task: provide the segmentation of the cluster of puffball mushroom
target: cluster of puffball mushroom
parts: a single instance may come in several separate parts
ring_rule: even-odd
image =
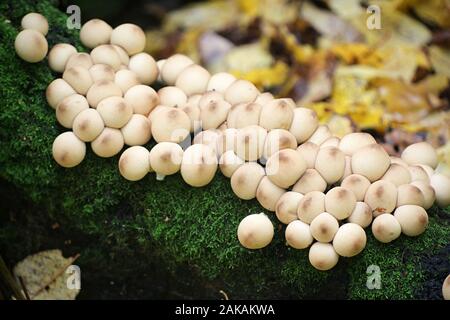
[[[85,23],[79,34],[84,46],[91,49],[90,53],[78,52],[71,44],[57,44],[48,53],[49,68],[63,76],[50,83],[46,91],[47,102],[55,110],[57,122],[69,130],[58,136],[53,143],[53,158],[62,167],[73,167],[81,163],[86,154],[86,143],[90,141],[93,152],[100,157],[113,157],[127,145],[119,160],[119,171],[124,178],[133,181],[141,180],[150,172],[155,172],[158,180],[180,172],[185,183],[194,187],[205,186],[212,180],[218,168],[231,182],[231,187],[236,196],[245,200],[256,199],[267,211],[274,212],[281,224],[286,224],[285,236],[288,246],[300,250],[309,248],[309,260],[316,269],[329,270],[336,265],[340,257],[351,257],[360,253],[366,245],[366,228],[371,227],[374,237],[380,242],[389,243],[403,234],[414,237],[424,232],[428,224],[427,210],[436,202],[444,207],[450,204],[450,178],[434,170],[438,163],[436,152],[427,142],[416,143],[406,148],[400,157],[391,157],[368,133],[350,133],[341,138],[334,136],[326,125],[321,125],[314,111],[298,106],[289,98],[276,99],[268,92],[261,92],[251,83],[224,72],[212,75],[185,55],[176,54],[164,60],[156,61],[144,51],[145,35],[141,28],[133,24],[123,24],[113,28],[102,20],[94,19]],[[47,22],[43,16],[33,13],[24,17],[22,25],[26,29],[18,34],[15,45],[18,56],[29,62],[39,62],[47,55]],[[263,213],[247,215],[240,223],[237,232],[239,242],[247,249],[259,249],[269,245],[274,235],[274,226],[267,216]],[[153,138],[157,142],[150,151],[143,146]],[[158,82],[162,88],[156,91],[150,85]]]

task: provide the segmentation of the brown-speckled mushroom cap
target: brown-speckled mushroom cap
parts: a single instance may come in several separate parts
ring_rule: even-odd
[[[319,146],[311,142],[306,142],[298,146],[297,151],[302,155],[306,162],[308,168],[313,169],[315,168],[315,164],[318,151],[319,151]]]
[[[271,182],[270,179],[265,176],[261,180],[256,191],[256,198],[261,205],[263,207],[269,211],[275,212],[277,202],[280,198],[286,191],[285,189],[279,187]]]
[[[378,216],[373,220],[371,229],[374,236],[377,240],[383,243],[387,243],[391,242],[399,237],[401,233],[401,227],[398,221],[393,215],[388,213],[385,213]]]
[[[346,135],[342,138],[340,142],[339,147],[346,155],[352,155],[362,148],[372,144],[376,144],[376,141],[373,136],[367,133],[359,132],[351,133]]]
[[[48,86],[45,93],[48,104],[54,109],[56,109],[58,104],[65,98],[74,94],[76,94],[75,90],[64,80],[59,78],[54,80],[48,85]]]
[[[152,88],[148,86],[144,85],[137,85],[128,89],[124,96],[124,98],[129,105],[133,108],[133,112],[137,114],[142,114],[140,115],[148,116],[153,109],[158,105],[160,101],[157,92]]]
[[[71,55],[75,54],[78,50],[72,45],[64,43],[59,43],[52,47],[53,48],[49,51],[48,58],[49,67],[54,71],[60,73],[64,72],[67,62]]]
[[[420,142],[411,145],[404,149],[401,156],[402,160],[403,160],[410,165],[416,165],[420,164],[427,165],[434,169],[438,163],[438,157],[435,149],[429,143],[425,142]]]
[[[182,54],[175,54],[168,58],[164,64],[161,71],[161,76],[163,81],[168,85],[174,85],[180,73],[187,67],[193,64],[193,61],[188,57]]]
[[[104,122],[107,127],[116,128],[120,129],[130,120],[133,114],[133,110],[131,106],[126,102],[124,98],[112,96],[104,99],[100,101],[97,107],[97,110],[101,115]]]
[[[187,96],[198,94],[203,94],[207,89],[208,82],[210,78],[210,73],[204,68],[198,65],[194,64],[185,68],[178,76],[174,85],[184,91]]]
[[[320,148],[317,154],[315,165],[315,168],[325,180],[328,184],[332,184],[337,182],[343,177],[345,169],[345,156],[343,152],[339,149],[335,147],[331,147]]]
[[[327,184],[323,177],[319,174],[317,170],[313,169],[307,169],[297,182],[294,185],[292,189],[293,191],[305,194],[312,191],[318,191],[323,192],[327,189]]]
[[[77,115],[84,110],[89,109],[89,105],[85,97],[79,94],[74,94],[67,97],[62,100],[58,105],[56,109],[56,117],[59,123],[66,128],[72,128],[74,120]]]
[[[73,131],[81,140],[86,142],[90,142],[97,138],[104,128],[104,124],[103,120],[100,115],[96,109],[89,108],[82,111],[76,116],[73,122]]]
[[[397,208],[394,213],[394,216],[400,224],[402,232],[403,233],[408,236],[417,236],[423,233],[426,229],[428,225],[428,215],[424,208],[420,206],[414,205],[404,205]]]
[[[228,87],[224,94],[225,98],[231,105],[235,105],[241,103],[247,103],[254,102],[259,93],[258,89],[250,82],[246,80],[236,80]]]
[[[304,195],[304,196],[300,201],[298,207],[297,214],[299,219],[304,222],[310,224],[315,217],[321,213],[325,211],[325,194],[321,192],[317,191],[313,191]]]
[[[119,160],[119,170],[121,175],[126,179],[132,181],[136,181],[140,180],[146,176],[149,171],[150,167],[149,158],[149,151],[145,148],[141,146],[132,146],[124,151],[121,156]]]
[[[222,154],[219,160],[219,167],[223,175],[229,178],[233,175],[233,174],[239,167],[245,163],[245,161],[237,156],[234,152],[233,150],[228,150]]]
[[[91,147],[94,153],[99,156],[106,158],[111,157],[119,153],[122,149],[124,145],[124,140],[121,131],[117,129],[105,127],[104,129],[96,139],[91,142]]]
[[[99,80],[101,81],[94,82],[87,92],[86,97],[90,106],[96,108],[99,103],[103,100],[110,97],[122,97],[123,94],[120,88],[113,81],[107,80]]]
[[[295,137],[288,131],[284,129],[274,129],[269,131],[266,137],[264,146],[263,155],[264,158],[267,159],[276,152],[285,149],[296,149],[297,145]]]
[[[66,69],[61,77],[79,94],[86,95],[90,87],[92,86],[93,82],[92,78],[88,69],[86,69],[80,66],[77,66]]]
[[[290,222],[286,228],[285,233],[285,238],[288,245],[296,249],[304,249],[310,246],[314,240],[311,234],[309,225],[299,220],[295,220]]]
[[[277,203],[275,212],[278,219],[281,223],[288,224],[293,221],[298,219],[297,211],[300,201],[304,196],[300,193],[292,191],[288,191],[281,196]]]
[[[171,175],[176,173],[180,170],[181,164],[183,157],[183,150],[180,145],[172,142],[160,142],[153,147],[150,152],[150,162],[153,169],[157,174],[157,180],[160,175],[162,177],[167,175]]]
[[[266,167],[266,173],[270,180],[277,185],[282,188],[287,188],[291,186],[296,183],[306,170],[307,168],[306,162],[300,154],[296,150],[290,149],[284,149],[275,153],[267,160]]]
[[[173,142],[177,143],[181,142],[189,135],[191,123],[189,117],[181,109],[175,108],[165,108],[155,114],[155,115],[152,119],[152,135],[154,139],[158,142]]]
[[[247,161],[255,161],[259,159],[262,155],[265,141],[267,135],[267,131],[263,128],[256,125],[252,125],[238,130],[236,138],[236,142],[234,150],[237,155],[241,158]]]
[[[358,254],[365,248],[367,240],[366,234],[364,230],[360,225],[353,223],[347,223],[340,226],[334,237],[333,242],[333,246],[335,250],[340,256],[347,257],[352,257]]]
[[[146,53],[139,53],[132,56],[129,61],[128,68],[132,71],[137,75],[138,79],[142,84],[149,85],[153,83],[157,80],[159,74],[159,70],[157,66],[156,62],[152,56]]]
[[[211,182],[215,175],[217,168],[218,161],[215,152],[209,146],[201,144],[194,144],[187,148],[184,152],[180,172],[181,170],[181,175],[184,181],[191,186],[196,187],[201,187],[206,185]]]
[[[247,162],[239,167],[233,174],[230,181],[233,192],[241,199],[245,200],[249,200],[255,198],[257,189],[260,182],[265,175],[264,170],[262,166],[255,162]]]
[[[372,211],[370,207],[364,202],[358,201],[355,206],[354,210],[348,218],[348,222],[357,224],[364,228],[368,227],[371,224],[373,217]]]
[[[108,44],[110,41],[112,31],[112,27],[104,21],[100,19],[92,19],[84,23],[80,31],[80,39],[82,43],[85,47],[93,49],[94,48],[104,44]]]
[[[277,129],[284,129],[289,130],[294,116],[294,112],[295,104],[292,99],[284,98],[282,99],[275,99],[263,105],[260,115],[259,121],[259,125],[264,128],[268,130]]]
[[[260,249],[268,245],[272,240],[274,233],[274,228],[271,221],[265,214],[261,213],[262,214],[252,214],[245,217],[240,223],[238,227],[237,233],[238,239],[242,246],[248,249]]]
[[[330,214],[326,212],[322,212],[313,219],[310,225],[311,234],[317,241],[325,243],[327,242],[331,242],[339,228],[339,224],[335,217]]]
[[[363,147],[353,154],[352,159],[352,169],[353,173],[361,174],[366,177],[372,182],[373,182],[379,179],[385,174],[388,169],[390,165],[391,161],[389,156],[382,146],[377,144],[370,144],[370,145]]]
[[[151,125],[150,121],[146,116],[139,114],[133,114],[129,121],[121,128],[122,136],[123,134],[125,144],[130,146],[143,145],[150,141],[151,137]]]
[[[339,256],[333,248],[332,244],[328,243],[315,242],[311,247],[309,251],[309,260],[312,266],[317,269],[321,271],[326,271],[332,269],[338,262]]]
[[[54,141],[52,147],[52,152],[54,160],[61,166],[68,168],[76,166],[82,162],[85,156],[86,151],[86,147],[84,142],[79,139],[72,131],[61,133]]]
[[[353,192],[358,202],[359,201],[363,201],[367,190],[371,184],[369,180],[365,177],[361,175],[357,174],[351,174],[342,181],[341,186]]]
[[[369,205],[373,212],[374,217],[384,213],[391,213],[395,209],[397,202],[397,188],[393,183],[384,180],[380,180],[375,182],[370,185],[366,192],[364,201]]]
[[[46,39],[43,34],[35,30],[27,29],[20,32],[16,37],[14,45],[15,46],[15,50],[18,56],[25,61],[31,63],[36,63],[42,61],[46,57],[48,50],[48,44]]]
[[[236,81],[236,79],[232,74],[225,72],[220,72],[211,76],[208,82],[207,89],[207,91],[215,91],[224,94],[228,88],[232,83]]]
[[[343,187],[334,187],[326,193],[325,200],[325,210],[329,213],[333,215],[336,219],[341,220],[348,218],[354,210],[356,203],[356,198],[354,194],[350,190]]]
[[[118,26],[113,30],[111,34],[111,38],[110,42],[121,47],[127,51],[130,56],[141,52],[145,49],[146,39],[144,31],[138,26],[134,24],[129,23],[125,23]]]

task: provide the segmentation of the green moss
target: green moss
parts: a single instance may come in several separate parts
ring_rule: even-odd
[[[425,251],[434,253],[449,242],[449,228],[444,219],[433,213],[428,231],[423,236],[413,239],[403,237],[392,245],[380,245],[370,235],[367,247],[360,256],[350,259],[343,259],[332,272],[319,272],[310,266],[306,251],[293,250],[285,246],[283,228],[276,221],[273,214],[268,213],[276,227],[275,239],[267,249],[252,251],[242,249],[236,238],[236,231],[239,221],[248,214],[263,211],[256,201],[241,201],[233,195],[228,180],[219,173],[211,184],[202,188],[192,188],[186,185],[178,175],[168,177],[162,182],[157,182],[153,173],[138,182],[128,182],[119,175],[117,164],[118,158],[100,159],[88,150],[86,158],[80,166],[72,169],[61,168],[52,160],[51,147],[54,138],[64,130],[56,122],[54,112],[45,101],[45,87],[57,76],[50,72],[45,62],[32,65],[17,59],[13,46],[21,16],[30,11],[39,11],[49,19],[51,28],[48,37],[50,45],[61,41],[73,43],[80,48],[76,32],[65,29],[65,16],[46,1],[11,1],[0,3],[0,100],[2,104],[0,115],[0,177],[14,185],[44,212],[49,221],[57,221],[70,227],[72,233],[89,240],[79,241],[77,249],[83,253],[80,262],[82,269],[96,270],[99,266],[125,279],[142,280],[135,275],[151,273],[154,268],[166,269],[165,275],[192,272],[188,277],[197,278],[215,288],[223,289],[233,298],[295,298],[344,297],[369,299],[376,298],[411,298],[424,280],[418,259]],[[34,234],[27,236],[21,235],[8,224],[0,227],[0,247],[5,248],[12,257],[21,258],[6,244],[14,240],[14,249],[23,246],[35,250],[47,242]],[[382,271],[382,290],[366,290],[366,267],[372,264],[378,264]],[[28,212],[27,218],[39,225],[44,222]],[[21,231],[40,233],[42,229],[30,227]],[[103,277],[98,283],[105,283],[107,278]],[[91,285],[97,278],[90,276]],[[29,239],[38,242],[30,244]]]

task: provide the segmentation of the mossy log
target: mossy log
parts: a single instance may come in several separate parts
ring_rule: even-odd
[[[83,288],[91,288],[90,294],[79,297],[174,297],[170,294],[156,295],[155,279],[165,277],[173,282],[169,287],[185,291],[182,297],[206,298],[220,298],[219,290],[224,290],[230,298],[323,298],[400,299],[441,297],[437,283],[442,283],[449,270],[449,211],[436,208],[429,209],[430,223],[426,233],[416,238],[402,237],[391,244],[385,245],[375,241],[369,229],[367,247],[359,256],[349,259],[341,258],[337,267],[328,272],[317,271],[308,263],[308,250],[295,250],[286,246],[284,238],[284,226],[280,225],[273,214],[267,212],[276,229],[274,241],[266,248],[253,251],[242,248],[237,241],[236,232],[240,220],[248,214],[264,211],[256,201],[242,201],[232,193],[229,181],[218,172],[212,183],[202,188],[192,188],[185,184],[178,174],[157,182],[153,173],[138,182],[129,182],[121,177],[118,170],[118,156],[108,159],[100,159],[89,150],[82,164],[72,169],[66,169],[57,165],[52,158],[51,148],[54,138],[64,130],[56,121],[54,111],[46,104],[45,88],[57,75],[51,72],[46,61],[32,65],[19,59],[14,51],[14,40],[20,28],[20,17],[31,11],[41,12],[49,19],[50,29],[47,37],[50,47],[59,42],[73,43],[82,51],[77,30],[66,29],[66,15],[47,1],[6,0],[0,3],[0,155],[1,199],[0,250],[12,263],[35,251],[53,246],[79,251],[81,256],[78,262],[83,272]],[[370,265],[378,265],[381,271],[381,289],[369,290],[366,285],[368,277],[367,269]],[[427,263],[428,259],[438,259],[442,265],[430,273]],[[113,279],[116,286],[134,288],[113,290],[110,286]],[[56,222],[62,226],[55,231],[49,228],[49,224]],[[10,219],[11,212],[17,213],[19,219]],[[102,296],[102,290],[113,292]]]

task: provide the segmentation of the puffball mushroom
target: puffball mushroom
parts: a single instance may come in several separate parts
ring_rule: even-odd
[[[356,203],[356,198],[354,194],[349,190],[345,188],[341,187],[335,187],[330,190],[326,193],[325,200],[325,211],[333,215],[336,219],[341,220],[348,218],[354,210]]]
[[[104,123],[102,118],[96,109],[89,108],[82,111],[77,115],[73,121],[73,131],[77,136],[80,140],[87,142],[91,142],[100,135],[104,128]]]
[[[232,190],[239,198],[244,200],[248,200],[252,199],[256,197],[256,192],[259,184],[265,175],[264,168],[256,162],[247,162],[239,167],[233,174],[230,181]]]
[[[58,104],[65,98],[74,94],[76,94],[75,90],[65,81],[64,80],[59,78],[52,81],[49,85],[46,90],[46,99],[49,105],[54,109],[56,109]]]
[[[339,224],[335,217],[330,214],[326,212],[322,212],[311,221],[310,227],[311,235],[317,240],[321,242],[331,242],[339,228]]]
[[[229,111],[231,107],[231,105],[221,97],[214,97],[208,98],[213,95],[213,91],[205,94],[199,103],[200,114],[200,118],[203,129],[215,129],[221,125],[226,119]]]
[[[71,55],[76,53],[77,49],[73,46],[69,44],[63,43],[59,43],[52,47],[53,48],[49,51],[48,58],[49,67],[54,71],[60,73],[64,72],[66,64]]]
[[[107,80],[99,80],[101,81],[94,82],[87,92],[86,97],[90,106],[96,108],[99,102],[109,97],[122,97],[122,92],[119,86],[116,85],[113,81]]]
[[[291,149],[284,149],[275,153],[267,160],[266,167],[266,173],[270,180],[278,186],[282,188],[287,188],[291,186],[296,183],[299,178],[303,175],[307,168],[306,163],[302,156],[296,151]]]
[[[255,161],[259,159],[262,155],[265,141],[267,135],[267,131],[263,128],[256,125],[252,125],[238,130],[236,138],[236,142],[234,150],[237,155],[241,158],[247,161]]]
[[[428,209],[431,208],[435,200],[435,191],[431,185],[423,181],[415,181],[410,184],[416,187],[421,191],[424,198],[424,202],[423,205],[424,209]]]
[[[69,131],[61,134],[54,140],[52,147],[52,152],[54,160],[62,167],[70,168],[76,166],[82,162],[85,156],[86,151],[86,147],[85,143],[78,138],[73,132]]]
[[[162,142],[157,144],[151,149],[150,154],[150,162],[153,169],[156,173],[156,180],[163,180],[165,176],[170,175],[177,173],[180,169],[183,156],[183,150],[180,145],[172,142]]]
[[[46,36],[48,32],[49,28],[48,22],[46,18],[41,14],[39,13],[32,12],[27,14],[23,17],[21,21],[21,25],[23,29],[31,29],[39,32],[43,35]]]
[[[183,180],[188,184],[194,187],[201,187],[207,185],[213,179],[217,169],[217,158],[213,150],[209,146],[201,144],[196,144],[188,147],[184,152],[181,167],[180,169]]]
[[[327,183],[318,172],[314,169],[307,169],[297,182],[294,185],[292,189],[293,191],[305,194],[312,191],[317,191],[324,192],[327,187]]]
[[[168,85],[174,85],[180,73],[187,67],[193,64],[193,61],[188,57],[182,54],[175,54],[168,58],[164,64],[161,71],[161,76],[163,81]]]
[[[298,206],[297,213],[299,219],[304,222],[310,224],[316,216],[325,211],[325,194],[321,192],[317,191],[313,191],[304,195],[300,201]]]
[[[274,232],[274,228],[271,221],[263,212],[259,214],[252,214],[245,217],[240,223],[238,227],[237,232],[238,239],[242,246],[248,249],[260,249],[267,246],[271,242],[273,238]]]
[[[343,152],[339,149],[335,147],[327,147],[323,148],[320,148],[317,154],[315,165],[315,168],[329,185],[333,184],[339,181],[343,176],[345,168],[345,156]]]
[[[450,205],[450,178],[442,174],[437,173],[432,176],[430,180],[430,184],[433,188],[435,191],[436,200],[439,206],[444,207],[446,207]]]
[[[128,89],[124,96],[125,101],[132,107],[134,113],[143,115],[148,116],[153,109],[160,103],[160,100],[157,92],[152,88],[148,86],[144,85],[137,85]]]
[[[247,126],[254,125],[258,125],[259,123],[260,114],[262,109],[262,105],[255,103],[241,103],[233,106],[229,111],[227,117],[227,123],[230,127],[237,128],[243,128]]]
[[[113,28],[109,24],[104,21],[100,19],[92,19],[84,23],[80,31],[80,39],[83,45],[88,48],[92,49],[104,44],[108,44],[110,41]]]
[[[172,107],[183,107],[187,102],[187,97],[185,93],[179,88],[174,86],[167,86],[160,89],[159,89],[158,93],[160,101],[160,104],[165,106]]]
[[[420,142],[408,146],[402,153],[401,157],[404,161],[410,165],[419,165],[417,164],[427,165],[434,169],[435,169],[438,163],[438,159],[436,151],[429,143],[425,142]]]
[[[411,176],[411,181],[423,181],[429,183],[430,181],[430,179],[428,175],[424,169],[421,166],[417,165],[411,165],[407,167]]]
[[[351,191],[352,191],[355,196],[357,201],[363,201],[367,190],[371,184],[369,180],[365,177],[361,175],[357,174],[351,174],[342,181],[341,186]]]
[[[275,99],[269,102],[263,106],[260,114],[259,123],[260,126],[268,130],[277,129],[284,129],[288,130],[290,129],[294,114],[295,103],[290,99],[285,98],[283,99]]]
[[[255,100],[254,103],[261,105],[264,105],[269,102],[273,100],[274,100],[274,96],[269,92],[264,92],[260,94],[259,94]]]
[[[276,204],[275,212],[277,217],[279,221],[285,224],[289,224],[293,221],[298,219],[297,211],[300,201],[304,196],[300,193],[292,191],[288,191],[282,195]],[[308,230],[309,232],[309,227]]]
[[[81,112],[86,109],[89,109],[89,105],[85,97],[81,95],[77,94],[72,95],[67,97],[62,100],[58,105],[56,109],[56,117],[59,123],[66,128],[72,128],[75,117]]]
[[[399,164],[391,163],[390,167],[389,168],[386,172],[381,179],[389,181],[393,183],[397,186],[410,183],[411,181],[411,175],[408,169]]]
[[[401,232],[401,226],[397,219],[391,214],[385,213],[376,217],[373,221],[371,229],[374,236],[377,240],[383,243],[388,243],[396,239],[400,236]]]
[[[122,63],[118,53],[117,52],[112,46],[108,44],[104,44],[96,47],[92,50],[90,54],[93,62],[95,64],[105,64],[110,66],[115,70],[113,71],[117,71],[119,70]]]
[[[62,77],[78,94],[86,95],[86,94],[93,83],[91,76],[88,70],[80,66],[76,66],[65,70]]]
[[[327,125],[319,125],[312,135],[309,137],[307,141],[310,142],[314,143],[319,146],[326,140],[332,136],[332,134]]]
[[[394,213],[394,216],[400,224],[402,233],[408,236],[418,236],[424,232],[428,225],[428,214],[423,207],[416,205],[404,205],[397,208]]]
[[[450,300],[450,275],[448,275],[444,281],[442,288],[442,292],[444,300]]]
[[[373,183],[369,187],[366,192],[364,201],[370,206],[373,212],[374,217],[384,213],[391,213],[395,209],[397,202],[397,188],[393,183],[384,180],[380,180]]]
[[[115,73],[115,77],[114,81],[117,86],[125,93],[132,87],[140,84],[140,82],[137,75],[132,71],[125,69],[124,70],[120,70]]]
[[[130,146],[143,145],[150,141],[151,137],[151,124],[149,119],[143,115],[139,114],[133,114],[129,121],[121,128],[121,131],[124,139],[124,143]]]
[[[357,201],[354,209],[351,214],[348,218],[347,221],[351,223],[355,223],[359,225],[363,228],[365,228],[369,226],[372,221],[373,217],[372,210],[365,202]]]
[[[121,156],[119,160],[119,170],[121,175],[126,179],[130,181],[136,181],[140,180],[145,177],[148,172],[150,168],[149,157],[149,151],[145,148],[141,146],[132,146],[124,151]]]
[[[359,132],[351,133],[344,136],[341,140],[339,144],[339,149],[343,151],[347,155],[351,156],[355,153],[362,148],[372,144],[376,144],[376,141],[373,136],[367,133]]]
[[[233,150],[228,150],[222,154],[219,160],[219,167],[223,175],[229,178],[233,175],[233,174],[239,167],[245,163],[245,161],[240,158],[235,154]]]
[[[256,198],[261,205],[263,207],[269,211],[274,212],[278,201],[282,195],[286,192],[286,190],[277,186],[277,185],[273,184],[267,176],[264,176],[261,180],[256,191]]]
[[[353,223],[347,223],[340,226],[334,237],[333,242],[333,246],[335,250],[340,256],[347,257],[352,257],[358,254],[365,248],[367,240],[366,234],[364,230],[360,225]]]
[[[385,174],[388,169],[390,165],[390,160],[389,156],[382,146],[377,144],[371,144],[360,149],[353,154],[352,159],[352,172],[363,175],[369,179],[369,181],[373,182],[381,178]]]
[[[318,151],[319,151],[319,146],[311,142],[306,142],[298,146],[297,150],[302,156],[305,160],[309,169],[314,169]]]
[[[318,270],[324,271],[332,269],[338,262],[340,256],[336,252],[332,245],[328,243],[315,242],[311,247],[309,251],[309,260],[312,266]]]
[[[425,201],[424,196],[420,189],[417,187],[411,184],[404,184],[397,187],[397,207],[399,207],[405,205],[415,205],[419,206],[424,207]]]
[[[18,56],[25,61],[31,63],[36,63],[42,61],[46,57],[48,50],[48,44],[46,39],[43,34],[35,30],[31,29],[25,29],[19,33],[16,37],[14,45],[15,46],[15,50]]]
[[[114,81],[115,77],[115,73],[113,68],[111,66],[104,64],[95,64],[89,68],[89,72],[91,76],[93,82],[95,82],[103,80],[107,80]]]
[[[100,101],[97,107],[97,111],[99,112],[103,119],[106,126],[108,127],[120,129],[130,120],[133,114],[133,110],[131,106],[127,104],[124,98],[112,96],[104,99]]]
[[[95,154],[101,157],[107,158],[115,155],[121,151],[124,145],[124,140],[121,131],[113,128],[105,127],[98,137],[92,141],[91,146],[92,149]]]
[[[247,103],[254,102],[260,91],[250,82],[246,80],[236,80],[228,87],[224,94],[225,100],[229,102],[232,106],[240,103]]]
[[[317,115],[315,111],[307,108],[300,107],[293,110],[293,118],[289,130],[294,136],[296,139],[298,144],[302,143],[309,139],[316,130],[319,124]]]
[[[236,144],[238,130],[234,128],[228,128],[224,130],[219,132],[219,135],[217,139],[217,154],[220,155],[229,150],[234,151]]]
[[[79,66],[84,67],[82,68],[88,69],[94,64],[90,55],[87,53],[81,52],[83,53],[75,53],[71,55],[67,61],[65,68],[67,69],[72,67]]]
[[[296,149],[297,143],[295,138],[289,131],[282,129],[272,129],[267,135],[265,141],[263,153],[263,158],[267,159],[276,152],[285,149]]]
[[[144,31],[138,26],[134,24],[129,23],[125,23],[118,26],[112,31],[111,36],[110,43],[122,47],[130,56],[139,53],[143,51],[145,47],[146,39]]]
[[[209,79],[210,79],[210,73],[204,68],[198,65],[194,64],[185,68],[178,76],[174,85],[179,88],[185,92],[188,96],[190,95],[203,93],[206,91]]]
[[[128,68],[132,71],[137,75],[138,79],[142,84],[149,85],[155,82],[159,74],[159,70],[157,66],[156,62],[153,57],[146,53],[139,53],[132,56],[129,61]]]
[[[330,147],[334,147],[338,148],[340,140],[338,137],[332,136],[323,142],[320,146],[320,148]]]
[[[310,246],[314,240],[311,234],[309,225],[299,220],[295,220],[290,222],[286,228],[285,233],[285,238],[288,245],[296,249],[304,249]]]
[[[232,74],[225,72],[220,72],[211,76],[211,77],[208,82],[207,89],[205,90],[210,91],[215,91],[224,94],[229,86],[234,82],[236,81],[236,79]]]

